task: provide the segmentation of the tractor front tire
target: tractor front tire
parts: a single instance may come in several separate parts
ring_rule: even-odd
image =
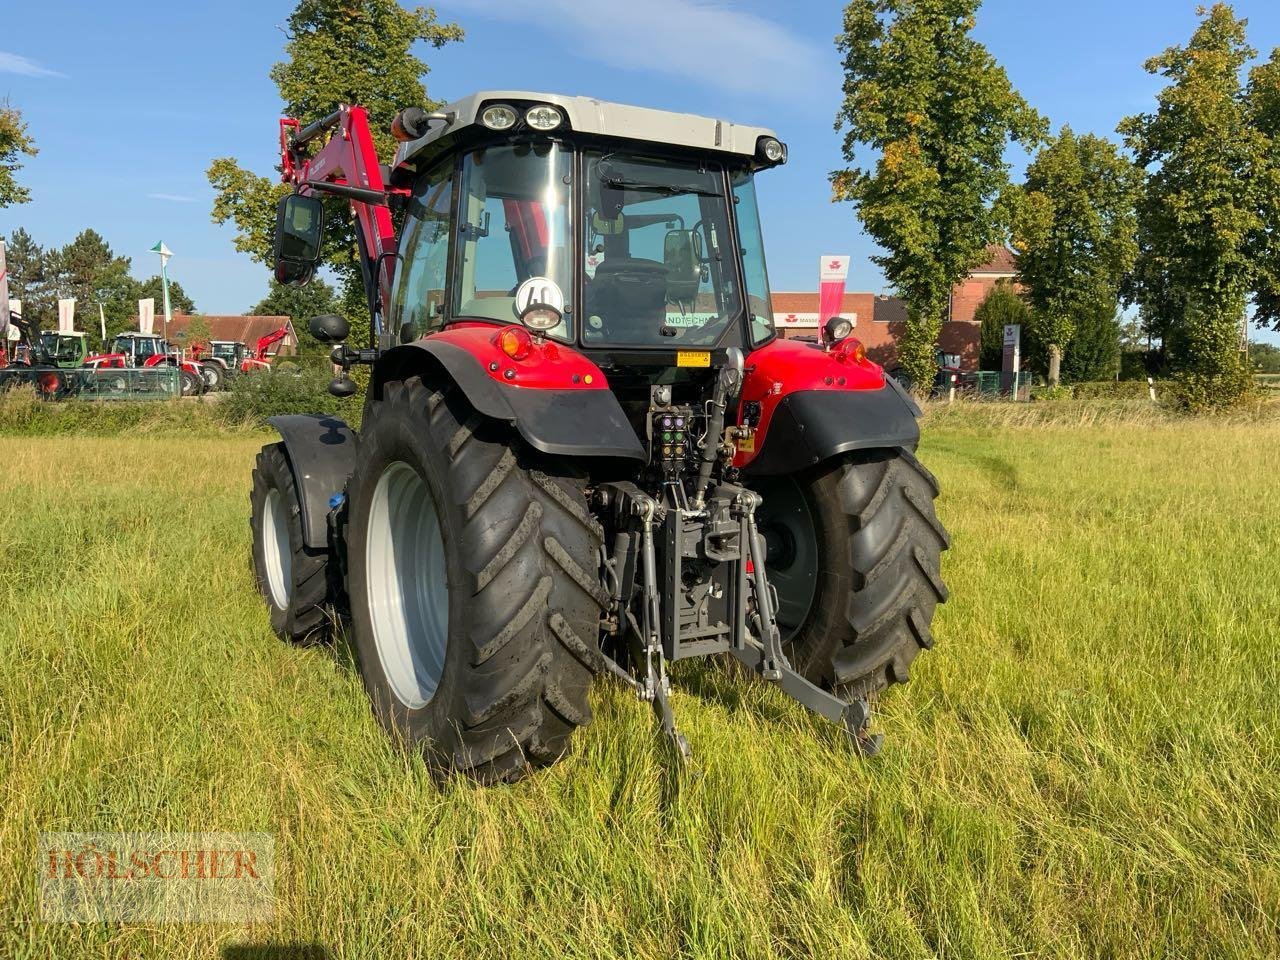
[[[225,388],[226,382],[226,372],[220,364],[210,361],[200,364],[206,391],[215,392]]]
[[[437,775],[461,774],[482,783],[509,782],[562,757],[575,728],[590,721],[588,694],[593,676],[603,665],[598,644],[601,611],[608,601],[598,576],[601,529],[588,512],[583,481],[562,462],[534,453],[509,426],[477,415],[457,386],[412,379],[385,384],[381,399],[368,401],[362,429],[359,463],[349,485],[346,535],[353,636],[362,676],[376,716],[391,734],[422,751]]]
[[[325,638],[332,620],[328,568],[331,551],[308,548],[304,542],[297,488],[284,443],[264,446],[258,455],[252,475],[252,486],[250,495],[253,569],[257,585],[268,604],[272,629],[280,638],[293,643],[304,643]]]
[[[767,570],[780,598],[779,621],[793,665],[811,681],[832,690],[846,700],[867,699],[892,684],[907,682],[912,662],[922,650],[932,647],[931,625],[936,605],[948,597],[940,572],[940,555],[949,545],[949,536],[933,510],[939,487],[931,473],[906,448],[845,455],[795,477],[780,477],[758,485],[764,500],[758,519],[768,547]]]

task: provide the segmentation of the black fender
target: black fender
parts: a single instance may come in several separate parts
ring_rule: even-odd
[[[452,343],[426,338],[388,350],[377,360],[370,389],[375,400],[381,397],[382,385],[426,371],[443,372],[462,390],[471,406],[484,416],[514,424],[525,441],[538,451],[557,456],[646,460],[645,450],[613,393],[607,389],[585,390],[532,389],[496,383],[472,354]]]
[[[757,455],[742,468],[746,476],[767,476],[794,473],[840,454],[862,449],[904,448],[915,451],[920,435],[917,419],[921,409],[895,382],[887,378],[886,387],[876,390],[801,390],[785,395],[774,410]]]
[[[328,548],[328,517],[331,497],[344,492],[347,481],[355,469],[357,437],[343,420],[331,415],[312,414],[308,415],[282,415],[269,418],[268,423],[278,431],[282,437],[300,499],[301,523],[306,546],[313,549]]]

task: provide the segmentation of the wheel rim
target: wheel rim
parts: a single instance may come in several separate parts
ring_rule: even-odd
[[[757,512],[758,527],[766,542],[766,569],[769,582],[776,590],[778,601],[777,622],[784,643],[790,641],[807,620],[816,594],[818,570],[818,547],[816,527],[810,507],[797,483],[792,478],[782,477],[757,490],[764,500]]]
[[[379,479],[372,498],[365,553],[371,626],[382,668],[397,699],[409,709],[425,707],[435,693],[444,667],[448,620],[448,589],[444,546],[436,504],[424,480],[414,468],[403,462],[390,463]]]
[[[265,500],[263,518],[263,542],[264,564],[268,588],[272,601],[277,608],[284,610],[288,608],[292,583],[291,563],[292,551],[289,540],[288,519],[281,493],[278,489],[270,489]]]

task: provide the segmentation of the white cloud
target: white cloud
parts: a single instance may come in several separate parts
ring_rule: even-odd
[[[199,198],[186,195],[158,192],[147,194],[148,198],[163,201],[181,203],[194,203],[199,202]]]
[[[832,55],[778,23],[752,13],[736,10],[722,0],[456,0],[458,5],[495,18],[534,24],[559,37],[579,55],[618,68],[673,75],[738,93],[788,99],[831,86],[825,61]],[[531,68],[540,52],[538,43],[530,43]]]
[[[28,58],[12,53],[0,51],[0,73],[7,73],[30,77],[41,77],[64,78],[65,74],[41,66]]]

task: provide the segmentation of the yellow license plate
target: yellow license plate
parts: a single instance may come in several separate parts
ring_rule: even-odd
[[[755,442],[754,435],[749,437],[740,437],[737,441],[737,448],[740,453],[755,453]]]
[[[683,351],[678,353],[677,358],[677,367],[709,367],[711,354],[707,352]]]

